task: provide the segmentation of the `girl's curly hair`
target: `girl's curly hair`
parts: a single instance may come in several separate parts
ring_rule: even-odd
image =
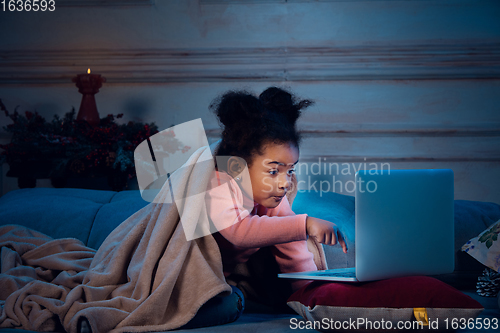
[[[244,159],[249,167],[252,163],[255,154],[262,155],[266,144],[272,143],[279,144],[291,143],[298,148],[301,140],[301,136],[296,129],[296,121],[300,116],[301,110],[313,104],[311,100],[298,100],[289,92],[279,87],[269,87],[257,97],[247,91],[229,91],[218,97],[211,103],[209,108],[218,117],[219,123],[223,127],[222,140],[217,153],[218,156],[238,156]]]

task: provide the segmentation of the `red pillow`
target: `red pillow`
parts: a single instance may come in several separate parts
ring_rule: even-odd
[[[309,321],[308,324],[291,322],[291,328],[297,328],[304,327],[322,330],[331,330],[338,329],[362,331],[374,331],[404,329],[420,329],[424,328],[433,329],[454,329],[462,327],[460,323],[476,317],[484,308],[480,303],[456,289],[432,277],[420,276],[410,276],[363,283],[322,282],[318,281],[313,282],[296,291],[288,300],[288,305],[304,318]]]

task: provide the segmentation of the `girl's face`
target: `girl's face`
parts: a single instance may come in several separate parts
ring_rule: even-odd
[[[299,150],[294,144],[275,144],[271,143],[266,145],[263,151],[263,155],[258,155],[254,157],[252,164],[248,169],[251,183],[254,201],[268,208],[273,208],[277,207],[292,184],[291,180],[294,169],[299,157]]]

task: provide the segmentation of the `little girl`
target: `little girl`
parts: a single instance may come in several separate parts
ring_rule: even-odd
[[[258,98],[246,92],[228,92],[212,103],[210,107],[224,127],[216,156],[231,156],[227,161],[227,165],[216,165],[216,175],[218,180],[229,184],[231,195],[220,186],[215,185],[207,193],[207,211],[209,217],[219,232],[214,235],[221,251],[224,273],[227,278],[237,264],[245,262],[262,247],[272,247],[272,251],[281,272],[311,271],[317,269],[306,243],[307,237],[314,237],[318,242],[328,245],[340,244],[346,254],[347,248],[343,236],[334,223],[303,214],[295,215],[285,194],[291,190],[294,168],[299,160],[299,149],[300,137],[295,125],[302,109],[312,104],[308,99],[296,102],[291,94],[279,88],[271,87],[264,91]],[[291,285],[294,290],[308,282],[298,280]],[[246,164],[249,173],[241,173]],[[248,206],[248,198],[252,198],[253,202]],[[252,193],[245,192],[250,187]]]

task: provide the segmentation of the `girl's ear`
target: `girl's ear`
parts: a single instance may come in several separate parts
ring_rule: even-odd
[[[241,174],[246,166],[246,165],[245,161],[241,158],[239,157],[233,156],[228,159],[227,164],[227,170],[228,174],[234,178]]]
[[[294,174],[293,172],[291,179],[292,184],[290,189],[291,190],[287,191],[286,195],[290,205],[291,208],[295,197],[297,194],[298,190],[297,186],[298,183],[295,172]]]

